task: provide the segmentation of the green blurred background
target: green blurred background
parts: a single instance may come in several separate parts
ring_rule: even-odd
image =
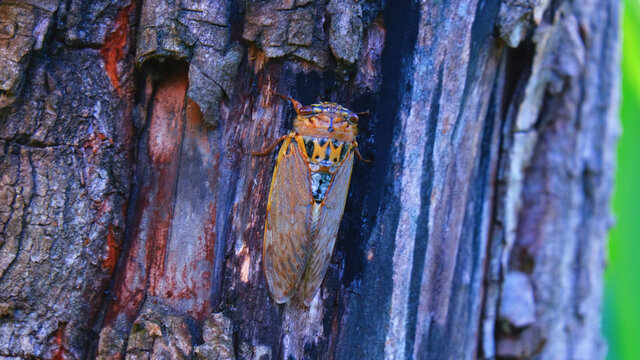
[[[609,264],[606,274],[606,283],[604,313],[604,331],[609,344],[608,360],[640,360],[640,139],[640,0],[624,0],[623,28],[622,87],[622,97],[620,113],[623,131],[618,144],[617,155],[618,159],[613,200],[613,209],[616,219],[616,223],[610,234],[609,243]]]

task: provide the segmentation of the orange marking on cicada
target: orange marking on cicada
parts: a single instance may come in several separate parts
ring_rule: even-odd
[[[341,143],[338,147],[334,147],[333,143],[330,140],[329,143],[331,144],[330,148],[331,148],[329,156],[330,160],[334,163],[338,163],[340,159],[341,152],[344,145],[344,143]]]
[[[313,143],[314,145],[312,158],[315,160],[323,160],[325,157],[327,147],[331,141],[327,141],[324,145],[320,145],[316,138],[315,140],[314,138]]]

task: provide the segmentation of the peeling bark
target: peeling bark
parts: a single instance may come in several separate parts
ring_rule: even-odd
[[[617,126],[618,1],[515,1],[394,2],[390,1],[276,0],[261,1],[75,0],[63,2],[4,1],[0,6],[0,227],[0,358],[351,359],[604,358],[606,348],[600,330],[602,279]],[[321,288],[309,308],[297,303],[276,305],[268,294],[261,263],[265,212],[274,158],[250,156],[290,130],[293,111],[275,92],[292,96],[305,104],[321,100],[336,101],[356,111],[371,111],[360,122],[359,148],[373,164],[356,163],[332,262]]]

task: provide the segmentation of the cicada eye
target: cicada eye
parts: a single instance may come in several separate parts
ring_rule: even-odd
[[[298,113],[303,116],[308,116],[312,114],[313,112],[313,111],[312,107],[308,106],[304,106],[299,109]]]
[[[357,115],[355,113],[351,113],[349,116],[349,119],[348,119],[350,123],[357,124],[359,119]]]

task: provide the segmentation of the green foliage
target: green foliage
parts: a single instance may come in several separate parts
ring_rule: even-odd
[[[605,309],[604,314],[604,329],[609,345],[608,360],[625,360],[640,359],[640,0],[625,0],[625,7],[623,17],[622,99],[620,112],[623,131],[618,143],[617,166],[613,207],[616,218],[616,223],[610,234],[609,245],[609,264],[606,274]]]

